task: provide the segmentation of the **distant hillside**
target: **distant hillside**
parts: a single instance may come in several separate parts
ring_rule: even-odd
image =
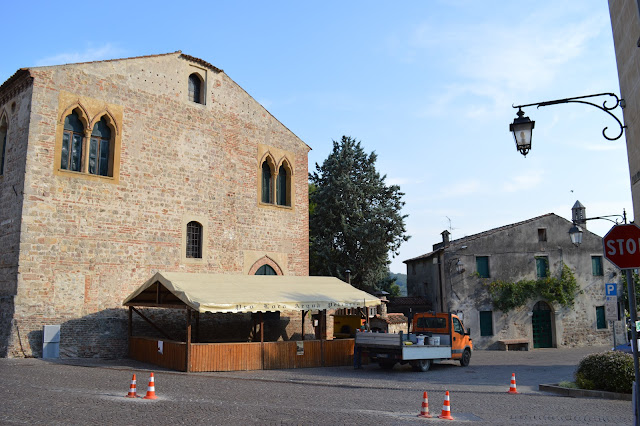
[[[407,275],[398,273],[398,274],[389,272],[391,273],[389,274],[390,278],[395,278],[396,280],[395,284],[400,288],[400,295],[404,297],[408,296],[407,295]]]

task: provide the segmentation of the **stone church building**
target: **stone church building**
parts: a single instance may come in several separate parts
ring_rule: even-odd
[[[466,327],[470,327],[474,345],[478,349],[498,349],[506,347],[504,342],[512,342],[515,347],[535,348],[614,344],[614,332],[617,344],[623,343],[625,336],[623,317],[618,309],[616,321],[608,322],[605,313],[605,284],[612,283],[622,287],[620,270],[603,257],[602,238],[586,229],[587,223],[579,218],[586,218],[585,207],[577,201],[573,209],[575,221],[584,229],[582,244],[574,247],[568,235],[573,223],[559,216],[551,213],[450,241],[448,230],[443,232],[443,242],[433,245],[433,251],[403,262],[407,265],[407,287],[409,296],[424,297],[430,301],[435,311],[458,313]],[[539,296],[531,297],[524,305],[504,313],[494,307],[488,291],[488,284],[497,280],[514,283],[523,280],[532,280],[560,276],[564,264],[573,272],[578,288],[573,306],[564,307],[557,303],[552,303]]]
[[[127,350],[127,317],[121,302],[157,271],[308,276],[308,147],[218,67],[179,51],[167,54],[75,64],[20,69],[0,87],[0,356],[41,356],[43,324],[61,325],[60,353],[64,356],[124,356]],[[279,333],[290,337],[295,324],[290,322]]]

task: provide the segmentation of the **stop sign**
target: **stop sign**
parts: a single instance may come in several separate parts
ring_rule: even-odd
[[[634,224],[623,224],[613,226],[611,230],[603,237],[604,257],[621,269],[633,269],[640,268],[640,227]]]

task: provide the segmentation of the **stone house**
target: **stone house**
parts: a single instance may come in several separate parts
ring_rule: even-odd
[[[387,333],[408,333],[408,317],[401,313],[389,312],[388,307],[389,302],[386,298],[381,298],[382,303],[379,308],[379,312],[374,315],[369,321],[369,326],[372,331],[375,331]]]
[[[227,75],[211,63],[179,52],[166,54],[83,63],[20,69],[0,86],[0,284],[0,356],[41,356],[43,324],[61,324],[60,354],[70,356],[124,356],[127,349],[127,319],[122,300],[157,271],[308,276],[308,146],[280,122]],[[300,320],[292,317],[273,328],[275,338],[290,339]],[[250,318],[245,318],[239,329],[251,329]],[[238,324],[228,324],[226,331],[237,329]]]
[[[571,243],[568,232],[573,222],[551,213],[450,241],[448,231],[443,231],[443,242],[434,245],[431,252],[406,261],[408,295],[428,298],[432,303],[435,311],[456,313],[461,317],[466,327],[470,327],[475,349],[497,349],[506,341],[521,342],[530,348],[614,344],[614,329],[618,344],[624,340],[624,324],[621,320],[609,324],[605,318],[605,283],[617,283],[621,278],[620,271],[603,257],[602,238],[586,230],[586,223],[581,223],[584,232],[582,245],[576,247]],[[524,306],[504,312],[495,309],[487,289],[489,283],[498,280],[512,282],[560,275],[564,264],[573,272],[579,288],[573,307],[563,307],[557,303],[551,303],[538,297],[530,298]]]

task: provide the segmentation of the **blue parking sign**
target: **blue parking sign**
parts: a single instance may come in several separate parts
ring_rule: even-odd
[[[606,292],[606,296],[617,296],[617,283],[607,283],[605,284]]]

